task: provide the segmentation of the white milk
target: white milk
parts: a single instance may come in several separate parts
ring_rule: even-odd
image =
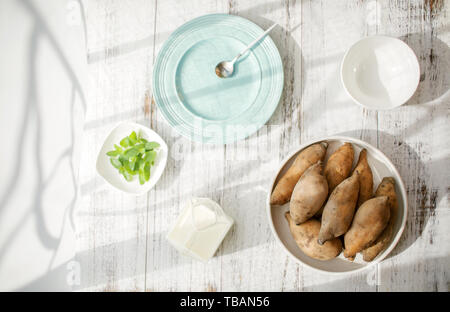
[[[182,253],[200,260],[205,261],[213,257],[216,251],[234,222],[232,218],[226,215],[220,206],[215,202],[206,198],[192,198],[185,206],[169,233],[167,237],[168,241],[177,249]]]

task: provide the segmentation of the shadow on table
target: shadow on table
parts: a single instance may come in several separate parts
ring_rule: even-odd
[[[433,275],[428,278],[423,278],[427,270],[431,272],[435,271],[440,272],[445,272],[450,260],[448,255],[443,257],[433,257],[422,259],[415,259],[414,262],[396,265],[387,264],[379,266],[375,266],[359,273],[360,279],[356,283],[355,276],[350,274],[343,278],[342,277],[318,284],[305,286],[301,291],[397,291],[448,291],[449,287],[448,281],[444,275],[440,276]],[[325,278],[330,275],[323,275]],[[416,275],[413,273],[420,271]]]
[[[420,83],[413,97],[408,101],[407,105],[425,104],[437,99],[446,93],[450,87],[450,76],[449,72],[450,62],[450,50],[447,44],[429,32],[422,33],[412,33],[398,38],[409,45],[416,55],[418,59],[420,67]]]
[[[302,95],[305,87],[303,83],[299,83],[294,80],[296,71],[302,70],[301,75],[303,78],[305,74],[302,64],[304,60],[302,54],[301,49],[291,34],[301,26],[299,23],[287,29],[284,25],[279,24],[270,32],[269,36],[274,42],[280,54],[283,63],[284,79],[284,86],[280,102],[271,118],[269,119],[268,124],[275,124],[284,119],[292,119],[291,115],[296,112],[300,102],[292,99],[298,85],[302,89],[298,93]],[[256,4],[249,9],[239,10],[231,5],[229,13],[243,17],[255,23],[263,29],[269,28],[276,20],[267,19],[263,16],[265,13],[275,11],[287,5],[286,3],[278,1],[274,1],[262,4]]]
[[[159,33],[155,35],[150,35],[141,39],[131,41],[122,43],[112,47],[106,47],[102,49],[91,52],[89,52],[87,56],[88,64],[92,64],[96,63],[103,62],[109,59],[125,55],[144,49],[147,49],[155,45],[160,43],[162,39],[167,37],[170,34],[166,33]]]
[[[86,112],[86,102],[82,86],[77,73],[71,65],[72,61],[76,60],[76,52],[69,61],[65,50],[54,31],[54,25],[48,21],[51,10],[39,10],[32,1],[22,0],[17,2],[17,11],[10,12],[13,17],[20,11],[33,25],[27,38],[26,48],[22,51],[27,62],[25,66],[27,81],[21,86],[18,80],[13,83],[21,88],[8,91],[19,94],[24,98],[20,122],[14,130],[17,134],[16,144],[9,147],[15,156],[15,162],[7,164],[14,168],[12,177],[4,177],[0,202],[0,216],[13,225],[10,231],[2,234],[2,244],[0,244],[0,266],[5,266],[4,258],[10,256],[12,247],[16,248],[14,252],[18,251],[17,240],[28,231],[34,230],[41,248],[47,252],[52,252],[52,256],[48,263],[27,261],[26,264],[46,271],[54,262],[63,239],[63,230],[68,220],[74,228],[73,214],[76,200],[76,175],[74,146],[78,129],[77,117],[75,113],[78,109]],[[40,79],[43,75],[43,64],[45,68],[60,72],[64,80],[61,85],[71,85],[71,93],[63,102],[59,101],[59,106],[64,107],[70,112],[65,128],[51,128],[57,119],[65,118],[65,116],[56,116],[45,113],[44,107],[50,107],[45,92],[40,89],[45,85]],[[9,217],[24,194],[31,199],[31,203],[23,215],[17,221]],[[44,168],[53,161],[43,146],[52,146],[52,153],[60,155],[52,165],[52,171],[46,173]],[[55,186],[65,182],[67,190],[73,189],[73,194],[54,194]],[[50,130],[66,133],[69,138],[67,142],[55,142],[54,134]],[[50,63],[40,54],[47,49],[55,55]],[[48,204],[47,197],[53,198],[57,195],[61,197],[58,204]],[[33,137],[31,146],[25,144],[29,136]],[[32,163],[31,167],[24,173],[25,163]],[[50,82],[60,76],[50,76]],[[64,212],[62,217],[52,212]],[[58,90],[57,94],[63,94],[64,90]],[[57,282],[56,277],[48,280]],[[84,14],[82,20],[85,31]],[[65,179],[60,178],[63,171]],[[23,176],[28,180],[24,184]],[[55,283],[47,286],[56,287]]]
[[[280,102],[267,124],[274,124],[284,120],[296,120],[294,113],[298,111],[300,104],[295,96],[296,92],[302,96],[304,92],[305,84],[295,80],[296,75],[296,71],[301,70],[302,82],[305,75],[305,71],[303,66],[304,60],[301,49],[292,34],[300,25],[295,25],[290,30],[279,24],[271,31],[270,36],[278,49],[283,63],[284,79],[284,84]],[[237,14],[254,22],[262,28],[267,29],[275,22],[262,16],[257,11],[253,10],[241,11]],[[278,6],[283,6],[282,2],[279,3],[273,2],[274,8]],[[297,92],[297,88],[301,89]]]
[[[58,285],[73,283],[71,286],[73,290],[80,290],[95,286],[104,285],[108,288],[104,291],[116,291],[108,285],[123,279],[134,277],[145,279],[146,267],[146,250],[142,246],[143,242],[136,238],[130,239],[97,247],[93,249],[78,252],[75,258],[71,261],[66,262],[51,270],[41,277],[14,291],[31,291],[35,290],[44,291],[56,291],[61,289],[60,287],[55,289],[53,285],[58,281]],[[149,265],[147,269],[147,273],[157,270],[163,270],[190,263],[189,259],[176,256],[176,250],[168,251],[174,254],[169,258],[164,258],[164,261],[152,262],[152,254],[149,255]],[[161,245],[160,252],[172,247],[165,243],[165,238],[163,233],[157,233],[146,237],[148,242],[156,242]],[[135,259],[135,261],[130,261],[130,259]],[[114,257],[114,261],[110,260]]]
[[[440,257],[425,258],[415,262],[397,265],[393,265],[387,261],[377,267],[375,266],[359,273],[359,282],[355,283],[355,275],[350,274],[343,278],[339,277],[317,285],[308,285],[299,290],[304,291],[357,291],[361,290],[370,291],[408,291],[412,290],[435,291],[448,291],[449,284],[444,275],[440,276],[433,276],[428,280],[423,278],[420,283],[412,272],[420,270],[424,273],[430,271],[445,272],[450,260],[449,255]],[[114,272],[114,281],[131,277],[144,276],[145,268],[143,262],[134,264],[125,263],[122,256],[112,267],[104,266],[95,271],[95,275],[87,276],[87,270],[83,270],[86,266],[88,261],[94,261],[90,250],[79,254],[76,259],[80,266],[80,284],[73,286],[73,290],[82,290],[90,287],[108,283],[112,276],[110,272]],[[38,289],[42,291],[56,291],[50,286],[55,284],[55,279],[59,285],[67,281],[62,278],[70,275],[70,262],[66,262],[49,272],[44,276],[15,291],[32,291]],[[104,246],[103,251],[125,250],[133,253],[137,251],[136,238],[122,242]],[[176,266],[190,265],[193,259],[173,257],[170,262],[159,261],[165,265],[159,265],[153,269],[150,269],[147,273],[157,270],[162,270]],[[153,237],[148,239],[161,239],[160,234]],[[392,280],[394,273],[399,279]],[[106,291],[113,291],[117,289],[107,288]],[[285,290],[288,291],[298,291],[298,289]],[[323,274],[324,278],[330,275]],[[323,273],[313,272],[319,275]]]

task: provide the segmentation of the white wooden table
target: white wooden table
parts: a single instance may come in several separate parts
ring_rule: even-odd
[[[450,3],[443,1],[388,0],[360,1],[306,1],[202,0],[84,1],[87,23],[88,61],[91,81],[81,171],[81,198],[76,215],[78,258],[81,264],[81,290],[118,291],[350,291],[449,290],[450,278],[449,140],[450,76]],[[265,200],[270,181],[282,158],[306,140],[333,134],[343,134],[362,139],[381,149],[397,166],[407,187],[410,210],[402,239],[390,257],[373,269],[356,275],[332,276],[319,273],[294,262],[276,242],[270,230],[265,210]],[[210,13],[229,13],[245,17],[265,28],[276,22],[280,25],[270,34],[282,55],[285,77],[285,88],[277,110],[265,127],[244,141],[225,146],[202,145],[177,136],[163,119],[152,98],[152,71],[155,58],[163,43],[176,28],[193,18]],[[339,66],[345,50],[360,37],[383,34],[402,38],[415,50],[421,65],[421,83],[415,95],[406,105],[391,111],[368,111],[354,104],[344,92],[339,79]],[[113,126],[123,120],[131,120],[150,126],[168,142],[171,150],[166,171],[154,189],[142,197],[131,197],[110,189],[95,173],[95,158],[103,139]],[[204,196],[217,200],[237,222],[213,259],[206,265],[179,255],[166,241],[165,236],[183,202],[192,196]]]

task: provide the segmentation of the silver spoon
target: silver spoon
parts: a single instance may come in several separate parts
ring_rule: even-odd
[[[233,60],[229,61],[223,61],[218,64],[215,68],[215,72],[217,76],[221,78],[225,78],[230,77],[233,73],[234,69],[234,65],[240,57],[246,53],[249,50],[259,41],[271,31],[277,24],[278,23],[275,23],[269,28],[259,37],[256,39],[251,43],[234,58]]]

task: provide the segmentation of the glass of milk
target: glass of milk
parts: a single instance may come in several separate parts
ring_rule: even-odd
[[[226,215],[220,205],[208,198],[193,198],[186,203],[182,211],[167,236],[168,241],[177,249],[184,254],[205,262],[214,255],[224,238],[234,222],[232,218]]]

